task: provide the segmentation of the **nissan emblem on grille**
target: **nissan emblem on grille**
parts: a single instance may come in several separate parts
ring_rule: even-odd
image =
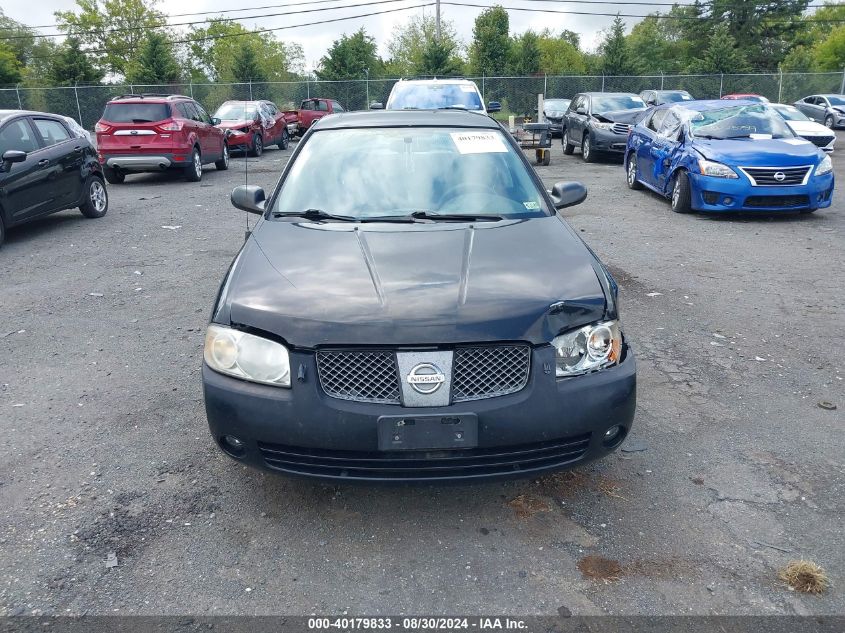
[[[423,394],[429,394],[433,393],[439,389],[446,379],[444,375],[437,366],[431,363],[420,363],[413,367],[407,377],[407,381],[416,392]]]
[[[785,180],[786,176],[783,172],[776,172],[773,177],[776,181],[780,182],[784,180]]]

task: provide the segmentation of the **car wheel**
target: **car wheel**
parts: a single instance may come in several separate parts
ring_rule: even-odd
[[[263,153],[263,140],[260,134],[256,133],[253,138],[249,154],[254,157],[260,157]]]
[[[280,150],[286,150],[289,145],[289,134],[286,128],[283,132],[282,137],[280,141],[277,145]]]
[[[692,211],[691,202],[691,194],[689,180],[687,173],[681,169],[674,177],[673,181],[671,199],[671,207],[674,212],[679,213],[688,213]]]
[[[199,148],[196,147],[193,149],[191,163],[185,167],[185,178],[190,182],[199,182],[203,176],[201,156]]]
[[[582,143],[582,157],[584,161],[588,163],[592,163],[596,161],[595,155],[595,151],[591,148],[591,137],[589,134],[585,134]]]
[[[125,174],[117,171],[111,168],[104,168],[104,174],[106,181],[110,184],[122,184],[125,180]]]
[[[86,183],[83,203],[79,208],[82,214],[87,218],[98,218],[102,217],[107,213],[109,203],[107,190],[103,182],[97,177],[90,177]]]
[[[643,186],[638,179],[638,170],[636,153],[631,153],[628,159],[628,162],[626,174],[627,178],[626,178],[628,187],[633,190],[641,190]]]
[[[569,135],[568,130],[564,130],[562,138],[563,152],[566,155],[572,155],[574,151],[574,146],[569,141]]]
[[[217,170],[227,170],[229,165],[229,148],[227,143],[224,143],[223,148],[223,155],[221,159],[215,162],[215,166]]]
[[[832,129],[834,128],[834,117],[831,115],[829,115],[825,117],[824,124],[827,128]]]

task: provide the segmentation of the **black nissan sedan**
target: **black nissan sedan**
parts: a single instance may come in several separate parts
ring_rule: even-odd
[[[262,216],[224,278],[205,339],[203,377],[206,410],[212,436],[224,452],[240,462],[286,474],[333,480],[439,482],[521,477],[574,466],[610,453],[623,442],[633,422],[636,396],[635,359],[618,321],[616,284],[603,265],[557,212],[584,200],[587,191],[580,183],[558,183],[548,193],[512,139],[490,117],[456,110],[345,113],[321,119],[301,141],[271,195],[254,186],[237,187],[231,195],[234,206]]]

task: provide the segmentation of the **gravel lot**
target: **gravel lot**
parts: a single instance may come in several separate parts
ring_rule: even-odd
[[[537,169],[547,184],[570,178],[589,185],[589,199],[564,214],[618,277],[626,331],[639,359],[639,413],[624,451],[598,463],[538,481],[458,487],[331,487],[247,470],[220,453],[207,432],[199,376],[203,334],[219,282],[242,242],[248,218],[228,205],[229,190],[244,181],[245,159],[235,158],[228,173],[208,168],[199,186],[169,175],[141,175],[109,188],[112,208],[102,220],[88,220],[70,210],[9,233],[0,257],[0,614],[298,614],[319,613],[710,614],[845,614],[845,468],[843,464],[843,316],[845,195],[838,191],[832,208],[809,216],[678,216],[655,194],[627,191],[619,164],[585,165],[579,155],[564,157],[556,140],[551,166]],[[776,576],[779,568],[793,558],[810,558],[828,570],[833,588],[818,597],[789,592]],[[289,153],[271,150],[249,164],[249,182],[272,188]],[[833,156],[841,188],[845,182],[845,157]]]

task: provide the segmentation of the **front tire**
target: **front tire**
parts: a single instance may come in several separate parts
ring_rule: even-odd
[[[260,157],[263,153],[263,140],[260,134],[256,133],[253,137],[253,140],[249,152],[250,156],[256,157]]]
[[[287,129],[284,129],[281,139],[277,146],[281,150],[285,150],[289,147],[290,138]]]
[[[564,130],[562,138],[563,152],[566,155],[572,155],[574,151],[574,146],[569,141],[569,134],[568,130]]]
[[[228,169],[229,165],[229,148],[227,143],[224,143],[223,148],[223,155],[221,159],[215,162],[215,166],[217,170],[224,171]]]
[[[671,207],[674,212],[684,214],[689,213],[693,210],[691,206],[691,190],[689,182],[689,177],[685,171],[681,170],[674,176],[673,181],[671,201]]]
[[[828,129],[834,129],[834,117],[831,115],[829,115],[825,117],[824,124]]]
[[[591,138],[590,134],[585,134],[582,143],[582,157],[584,161],[588,163],[592,163],[596,162],[595,152],[592,147],[591,143]]]
[[[106,181],[110,184],[122,184],[125,180],[125,174],[117,171],[111,168],[106,167],[103,171]]]
[[[637,154],[632,152],[629,157],[626,173],[626,179],[629,189],[634,190],[640,190],[644,187],[637,178]]]
[[[185,177],[188,182],[199,182],[202,178],[202,162],[199,148],[196,147],[193,149],[191,163],[185,167]]]
[[[87,218],[101,218],[107,213],[109,203],[107,190],[104,184],[99,178],[94,176],[88,179],[85,186],[83,203],[79,208],[82,214]]]

